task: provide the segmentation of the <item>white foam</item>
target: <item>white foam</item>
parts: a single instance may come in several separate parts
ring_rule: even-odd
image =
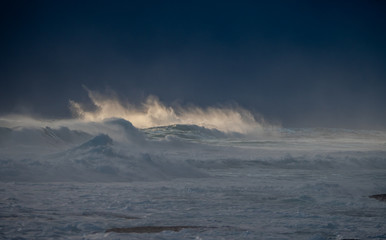
[[[208,176],[213,169],[226,169],[231,172],[233,168],[307,169],[312,170],[335,169],[386,169],[386,154],[384,149],[386,141],[386,134],[381,131],[353,131],[330,129],[300,129],[294,130],[282,129],[281,134],[267,137],[256,136],[256,140],[241,134],[230,134],[193,125],[176,125],[139,130],[126,120],[114,118],[98,122],[79,122],[75,121],[43,122],[49,126],[40,127],[28,125],[27,127],[0,128],[0,159],[1,169],[0,180],[8,181],[129,181],[167,179],[178,177],[197,177]]]

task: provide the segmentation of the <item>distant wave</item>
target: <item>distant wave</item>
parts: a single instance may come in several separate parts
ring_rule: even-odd
[[[50,127],[34,128],[22,128],[24,127],[12,128],[0,127],[0,143],[4,143],[20,145],[39,145],[43,144],[52,145],[59,145],[74,144],[79,143],[91,137],[91,135],[85,132],[75,130],[71,130],[67,127],[62,127],[54,129]]]

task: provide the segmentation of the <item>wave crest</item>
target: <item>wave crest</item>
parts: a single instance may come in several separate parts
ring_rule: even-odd
[[[137,106],[127,102],[124,103],[118,100],[115,94],[108,96],[92,90],[86,89],[89,97],[92,102],[97,108],[96,110],[88,110],[80,103],[70,100],[70,108],[76,117],[88,121],[102,121],[108,118],[121,118],[131,122],[136,128],[146,128],[179,124],[194,125],[201,126],[206,128],[215,129],[225,132],[251,133],[262,132],[268,127],[273,128],[262,119],[256,120],[255,116],[249,111],[240,107],[213,107],[201,108],[196,106],[184,107],[179,106],[177,107],[167,106],[160,101],[156,96],[149,96],[144,102]]]

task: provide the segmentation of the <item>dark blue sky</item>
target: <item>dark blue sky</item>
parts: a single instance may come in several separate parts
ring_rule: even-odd
[[[122,98],[138,102],[149,94],[157,95],[165,103],[194,104],[204,106],[235,102],[272,120],[281,122],[285,126],[301,127],[306,126],[361,128],[386,128],[386,1],[172,1],[9,1],[1,2],[0,77],[1,81],[0,98],[0,114],[26,112],[49,117],[69,117],[68,100],[85,101],[87,97],[82,84],[93,90],[114,89]]]

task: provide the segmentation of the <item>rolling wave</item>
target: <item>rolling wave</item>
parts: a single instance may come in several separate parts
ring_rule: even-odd
[[[115,118],[98,122],[80,123],[71,121],[42,126],[34,126],[0,127],[0,181],[148,181],[192,177],[209,177],[223,171],[233,172],[239,169],[288,169],[321,170],[335,169],[386,169],[386,133],[381,131],[366,131],[334,129],[280,129],[279,135],[257,135],[253,138],[249,135],[222,131],[195,125],[177,124],[139,129],[125,119]]]

